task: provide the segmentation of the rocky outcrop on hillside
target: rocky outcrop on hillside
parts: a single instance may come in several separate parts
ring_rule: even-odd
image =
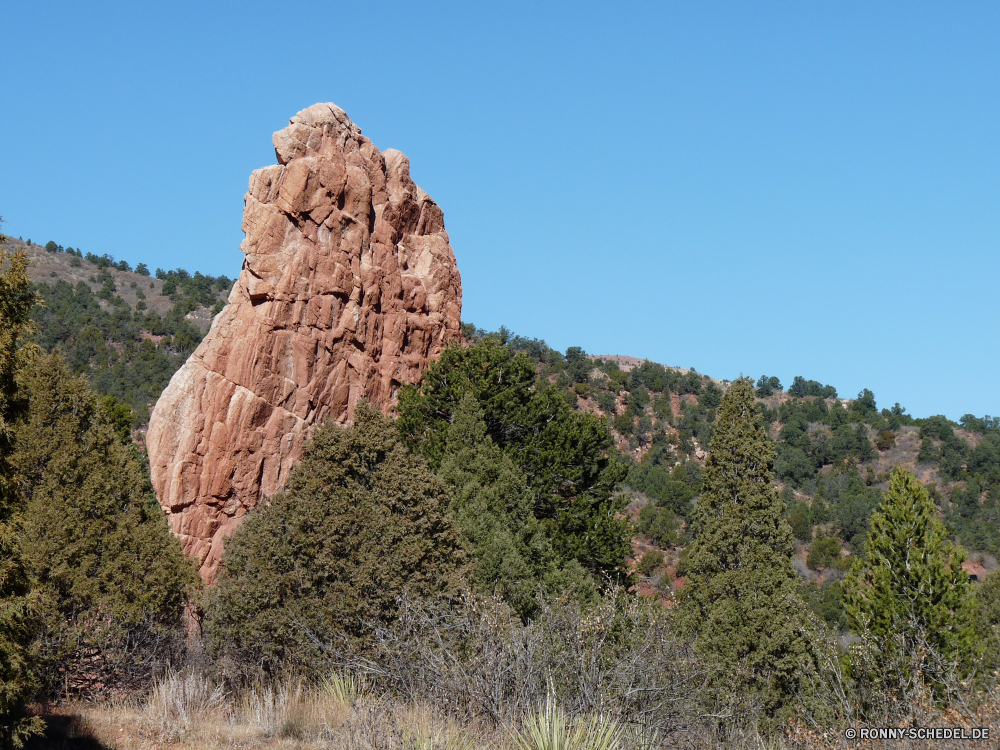
[[[410,179],[408,158],[396,150],[379,151],[335,104],[317,104],[297,114],[273,139],[278,164],[253,172],[245,200],[243,267],[224,310],[215,318],[208,336],[166,387],[151,416],[147,440],[154,489],[187,553],[198,558],[204,580],[211,583],[220,561],[223,541],[248,511],[283,488],[311,427],[328,418],[349,423],[357,400],[364,398],[389,413],[400,385],[417,381],[425,365],[460,333],[461,281],[439,206]]]

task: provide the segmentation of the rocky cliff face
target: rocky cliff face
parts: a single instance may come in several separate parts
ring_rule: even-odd
[[[223,541],[251,508],[283,488],[311,427],[328,418],[349,423],[357,400],[363,398],[390,412],[399,386],[419,380],[423,367],[460,333],[461,281],[439,206],[410,179],[408,158],[396,150],[379,151],[336,105],[319,103],[297,114],[273,139],[279,164],[252,173],[243,218],[245,261],[226,308],[216,318],[205,340],[168,384],[151,416],[147,439],[154,490],[187,554],[198,557],[205,582],[212,582],[220,561]]]

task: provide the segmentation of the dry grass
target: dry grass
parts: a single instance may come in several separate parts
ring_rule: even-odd
[[[620,723],[607,715],[592,713],[573,716],[551,703],[525,715],[513,724],[500,726],[470,722],[462,723],[426,703],[395,700],[366,692],[360,682],[339,676],[313,687],[290,681],[275,687],[252,688],[237,695],[227,694],[205,677],[174,674],[156,684],[146,700],[96,704],[80,703],[66,704],[48,720],[59,719],[60,732],[36,747],[59,747],[72,750],[307,750],[333,748],[340,750],[654,750],[658,748],[732,748],[736,750],[783,749],[786,745],[764,743],[755,732],[738,732],[712,740],[694,733],[662,743],[657,733]]]
[[[88,738],[90,744],[66,745],[111,750],[205,750],[270,748],[277,750],[310,750],[314,748],[343,748],[347,750],[446,750],[493,746],[484,743],[476,727],[461,727],[426,706],[398,704],[360,691],[358,683],[348,678],[333,678],[316,687],[295,682],[251,688],[236,695],[228,694],[205,677],[190,675],[172,675],[156,684],[145,701],[125,701],[101,704],[67,704],[58,713],[73,718],[72,739]]]
[[[207,672],[172,673],[155,683],[142,698],[102,704],[68,704],[53,717],[50,738],[31,747],[70,750],[184,750],[341,748],[345,750],[691,750],[809,750],[887,745],[846,740],[843,732],[866,724],[891,727],[991,727],[1000,733],[1000,674],[961,680],[917,633],[879,641],[867,637],[852,646],[852,673],[843,673],[840,648],[824,641],[815,643],[821,664],[802,687],[809,698],[798,707],[798,725],[786,726],[782,736],[763,738],[755,729],[761,716],[750,698],[708,691],[698,660],[672,637],[666,612],[640,607],[629,599],[612,601],[584,617],[573,607],[548,608],[539,623],[522,624],[486,601],[469,600],[455,612],[406,605],[396,629],[375,632],[379,661],[345,657],[325,679],[312,683],[289,679],[226,688]],[[988,743],[894,740],[895,748],[998,747],[996,734]],[[934,691],[921,675],[935,675]],[[946,709],[934,695],[947,695]]]
[[[426,704],[406,704],[363,693],[348,702],[321,687],[309,688],[289,683],[275,690],[250,690],[238,696],[225,696],[221,704],[210,701],[214,691],[193,692],[176,681],[159,685],[146,703],[68,704],[47,719],[60,725],[59,740],[39,743],[31,747],[73,750],[313,750],[335,748],[339,750],[656,750],[660,748],[684,748],[688,750],[806,750],[892,747],[901,750],[998,747],[997,741],[848,741],[843,734],[848,725],[818,729],[793,727],[782,737],[766,740],[751,729],[732,726],[711,736],[706,732],[665,739],[596,714],[574,717],[545,706],[512,727],[490,728],[477,724],[461,725]],[[971,712],[924,710],[898,726],[992,726],[994,734],[1000,726],[1000,703],[994,702]],[[180,706],[180,696],[193,698],[189,705]]]

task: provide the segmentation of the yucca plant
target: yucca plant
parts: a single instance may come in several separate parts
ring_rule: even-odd
[[[338,702],[346,704],[353,704],[364,693],[364,686],[361,680],[347,672],[336,672],[322,679],[320,686],[323,692]]]
[[[511,741],[516,750],[618,750],[621,745],[622,731],[617,721],[601,714],[593,714],[588,718],[570,719],[563,710],[548,701],[544,709],[540,709],[524,721],[520,730],[511,732]]]

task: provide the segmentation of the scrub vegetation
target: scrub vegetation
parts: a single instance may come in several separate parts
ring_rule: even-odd
[[[870,390],[843,400],[832,386],[797,376],[786,390],[774,375],[728,381],[632,358],[555,351],[539,340],[464,326],[465,341],[449,346],[418,383],[401,390],[394,420],[362,402],[352,426],[323,425],[314,432],[285,492],[249,515],[227,543],[217,584],[205,591],[153,496],[139,437],[150,404],[205,331],[196,312],[215,309],[229,280],[137,267],[59,247],[32,248],[95,280],[30,282],[28,257],[16,242],[0,262],[0,747],[530,748],[837,747],[847,727],[988,726],[1000,719],[1000,576],[990,573],[1000,552],[1000,419],[912,417],[898,404],[880,410]],[[137,291],[156,291],[164,313],[139,308]],[[115,273],[140,277],[127,302]]]

